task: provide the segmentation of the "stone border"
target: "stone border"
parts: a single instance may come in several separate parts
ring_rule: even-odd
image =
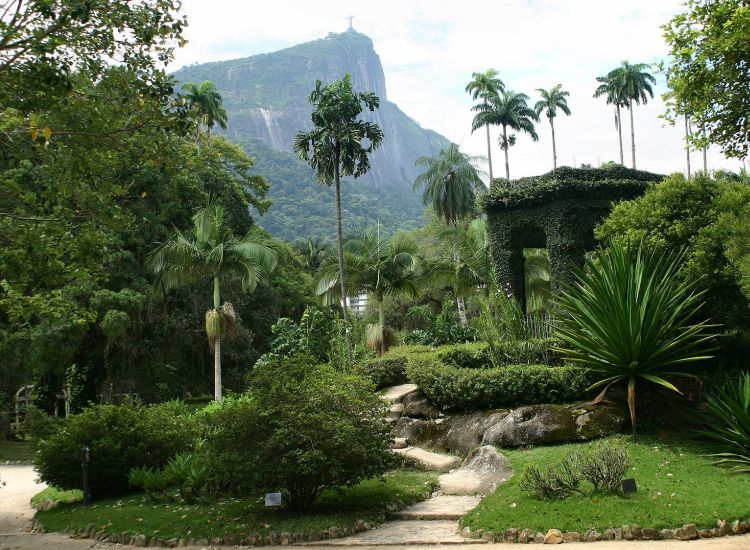
[[[504,531],[486,531],[481,529],[471,530],[468,526],[460,530],[460,534],[466,538],[479,539],[490,542],[519,543],[557,544],[567,542],[592,542],[618,540],[679,540],[684,541],[738,535],[750,532],[750,521],[735,520],[731,523],[724,520],[718,520],[716,528],[706,529],[698,529],[696,524],[687,524],[681,527],[673,529],[665,529],[643,528],[637,525],[624,525],[620,528],[607,529],[602,533],[593,529],[583,533],[572,531],[563,532],[557,529],[549,529],[546,534],[526,529],[509,528]]]
[[[407,499],[399,499],[386,505],[384,510],[378,515],[377,523],[373,524],[360,519],[353,527],[332,527],[321,532],[311,531],[300,533],[278,532],[273,531],[267,534],[253,533],[242,539],[227,537],[209,539],[181,538],[164,539],[156,537],[150,538],[141,533],[126,532],[122,533],[110,533],[105,530],[98,530],[94,524],[89,524],[83,529],[66,529],[61,533],[77,539],[92,539],[98,542],[103,542],[141,547],[171,548],[189,546],[254,546],[292,545],[296,543],[315,542],[346,537],[375,528],[385,522],[387,514],[399,511],[431,497],[433,492],[426,492]],[[34,517],[31,527],[34,533],[47,533],[42,522]]]

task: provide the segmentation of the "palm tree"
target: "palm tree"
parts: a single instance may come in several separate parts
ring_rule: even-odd
[[[196,116],[197,124],[196,129],[198,141],[200,140],[200,130],[202,125],[206,125],[207,141],[210,145],[211,129],[217,124],[223,129],[227,129],[227,113],[223,106],[223,100],[214,83],[207,80],[198,85],[188,81],[181,87],[188,92],[185,96],[190,104]]]
[[[231,276],[240,276],[244,292],[252,292],[258,283],[266,280],[276,265],[276,252],[256,233],[251,231],[241,239],[235,236],[225,222],[225,209],[219,201],[209,197],[206,206],[196,212],[192,219],[193,225],[192,232],[185,234],[176,229],[171,238],[152,252],[148,259],[149,267],[157,277],[155,283],[163,291],[204,281],[211,281],[213,286],[213,308],[206,312],[206,329],[210,345],[214,352],[214,394],[217,401],[222,400],[221,371],[221,339],[233,325],[235,316],[232,304],[228,302],[221,303],[221,283]]]
[[[621,108],[627,107],[628,103],[627,99],[623,95],[623,91],[614,80],[610,79],[609,75],[595,78],[600,84],[597,88],[594,94],[595,98],[606,96],[606,102],[615,106],[615,125],[618,132],[620,157],[620,164],[624,166],[624,156],[622,135],[621,112]]]
[[[508,136],[507,129],[528,133],[534,141],[538,140],[534,125],[539,119],[535,111],[527,106],[529,98],[526,94],[504,90],[499,94],[487,96],[487,102],[476,105],[472,110],[477,112],[473,125],[477,127],[489,124],[502,126],[503,132],[499,142],[505,154],[506,179],[510,179],[509,171],[508,150],[516,141],[515,135]]]
[[[368,172],[370,168],[369,154],[382,144],[383,132],[377,124],[357,119],[364,108],[373,111],[379,107],[379,98],[371,92],[353,92],[350,73],[341,80],[337,80],[324,87],[319,79],[316,83],[316,87],[308,99],[315,107],[311,116],[314,128],[308,132],[299,132],[295,138],[293,148],[297,155],[308,163],[316,171],[319,183],[327,185],[335,184],[337,236],[340,294],[344,322],[349,321],[345,298],[347,293],[344,265],[344,243],[342,222],[340,176],[352,175],[356,178]],[[353,357],[347,330],[346,335],[350,364]]]
[[[642,63],[632,64],[627,61],[622,61],[621,66],[615,69],[608,74],[608,79],[612,80],[621,91],[622,97],[627,100],[630,113],[632,158],[632,168],[636,169],[636,162],[634,132],[633,103],[642,104],[646,104],[649,97],[654,98],[652,86],[656,81],[654,77],[644,69],[648,69],[650,65]]]
[[[425,171],[416,178],[413,186],[415,190],[423,187],[423,201],[425,205],[430,204],[436,215],[443,218],[445,222],[455,224],[458,220],[473,215],[476,199],[476,191],[484,188],[476,165],[482,158],[467,155],[461,152],[458,145],[452,143],[447,146],[442,146],[440,151],[436,157],[425,156],[418,158],[415,164]]]
[[[344,262],[349,291],[352,296],[366,292],[375,298],[378,310],[378,323],[367,327],[368,343],[380,356],[387,351],[387,332],[385,324],[384,299],[386,295],[403,293],[417,296],[421,282],[421,261],[418,255],[418,244],[409,234],[398,233],[388,240],[382,237],[380,223],[377,227],[353,232],[346,238]],[[332,258],[324,262],[316,278],[316,293],[322,300],[324,304],[329,305],[341,299],[338,281],[339,271],[335,261]]]
[[[541,89],[536,89],[542,97],[535,105],[534,110],[538,116],[544,111],[545,115],[548,119],[551,126],[553,154],[553,170],[556,170],[557,164],[557,160],[555,136],[554,119],[557,115],[558,108],[565,114],[569,116],[571,112],[567,104],[567,99],[569,92],[563,90],[561,84],[558,84],[549,90]]]
[[[465,91],[471,94],[472,99],[475,100],[481,97],[486,104],[488,96],[496,95],[505,89],[504,83],[498,77],[498,71],[492,68],[484,72],[472,72],[472,79],[466,87]],[[485,125],[487,138],[487,153],[489,177],[489,184],[492,184],[493,176],[491,152],[490,124],[484,123],[477,124],[472,123],[472,132]]]
[[[302,256],[304,262],[308,272],[312,274],[316,273],[326,258],[330,256],[330,245],[318,238],[314,239],[309,236],[306,242],[298,244],[297,248]]]
[[[546,309],[551,293],[551,269],[548,251],[542,248],[533,248],[529,249],[524,249],[524,281],[526,304],[526,313],[531,314],[541,313]]]
[[[460,322],[462,326],[468,326],[465,304],[465,299],[480,287],[489,288],[493,285],[492,267],[489,249],[489,243],[485,219],[478,218],[470,221],[462,220],[455,224],[447,224],[438,234],[438,238],[449,246],[453,254],[453,262],[438,262],[434,270],[443,274],[437,277],[444,280],[453,288],[457,298],[457,307]]]

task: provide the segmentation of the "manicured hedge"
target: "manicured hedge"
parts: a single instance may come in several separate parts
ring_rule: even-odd
[[[516,342],[504,341],[497,344],[499,359],[502,365],[523,364],[529,364],[560,365],[561,357],[551,349],[561,343],[554,339],[543,339],[539,338]],[[468,343],[441,347],[436,349],[436,356],[446,365],[464,368],[489,368],[493,366],[488,348],[485,343]]]
[[[427,346],[413,345],[415,346],[400,346],[391,350],[383,356],[361,362],[355,366],[355,371],[364,376],[372,380],[378,389],[406,383],[409,381],[405,371],[406,366],[409,358],[425,355],[433,356],[434,348]]]
[[[581,367],[569,366],[552,367],[545,365],[516,365],[497,368],[461,368],[444,364],[434,357],[423,356],[418,360],[412,359],[406,367],[406,372],[410,380],[416,384],[429,400],[442,410],[457,412],[512,407],[531,404],[572,402],[584,398],[589,387],[596,379],[591,372]]]

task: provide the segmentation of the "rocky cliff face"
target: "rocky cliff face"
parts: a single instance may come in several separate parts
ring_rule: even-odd
[[[350,72],[355,90],[374,92],[381,100],[381,109],[366,117],[379,123],[385,134],[383,145],[372,157],[372,172],[361,180],[376,183],[379,187],[410,186],[417,175],[414,162],[419,156],[435,154],[446,139],[434,132],[423,129],[399,109],[394,103],[388,102],[383,67],[369,37],[351,30],[340,34],[329,34],[326,38],[302,44],[280,51],[236,60],[189,66],[175,73],[179,81],[213,80],[222,94],[229,117],[228,136],[238,141],[257,140],[279,152],[292,152],[292,143],[297,132],[311,128],[309,96],[318,78],[326,84]]]
[[[211,80],[216,84],[223,97],[229,118],[228,137],[243,146],[250,155],[256,158],[256,172],[267,177],[271,184],[270,197],[275,203],[259,223],[276,236],[291,241],[314,237],[333,238],[335,233],[333,192],[330,188],[318,186],[313,171],[292,153],[292,143],[297,132],[311,128],[309,96],[318,78],[326,84],[350,72],[356,91],[372,91],[380,97],[381,107],[374,113],[365,112],[362,116],[379,123],[385,134],[383,145],[372,155],[370,173],[356,180],[344,181],[342,199],[345,229],[373,225],[379,221],[388,232],[419,226],[424,209],[419,194],[412,191],[412,184],[418,173],[414,164],[417,157],[436,154],[446,139],[436,133],[422,128],[387,99],[383,68],[370,38],[353,30],[271,53],[235,60],[188,66],[176,72],[175,77],[181,82]]]

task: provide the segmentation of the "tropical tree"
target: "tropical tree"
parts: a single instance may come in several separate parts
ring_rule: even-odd
[[[380,223],[374,228],[352,232],[347,238],[344,247],[344,272],[348,282],[348,290],[352,296],[366,292],[376,300],[378,311],[378,323],[367,326],[368,345],[381,356],[387,349],[387,330],[385,326],[384,300],[387,295],[400,294],[417,295],[421,284],[421,260],[418,254],[418,245],[412,237],[404,233],[398,233],[389,239],[383,238]],[[338,266],[332,258],[324,262],[316,278],[316,292],[326,306],[341,300]]]
[[[595,79],[600,83],[594,94],[595,98],[605,96],[607,104],[615,105],[615,126],[618,132],[620,159],[620,164],[624,166],[624,155],[622,135],[622,128],[621,109],[628,106],[627,99],[624,97],[622,89],[617,84],[617,82],[609,78],[609,76],[600,76]]]
[[[185,97],[188,101],[196,117],[196,130],[197,140],[200,141],[200,133],[202,125],[206,127],[206,133],[207,141],[210,145],[211,130],[217,123],[222,129],[226,129],[228,120],[226,111],[223,105],[222,95],[218,92],[215,84],[211,81],[207,80],[198,85],[191,82],[187,82],[183,84],[182,89],[187,91]]]
[[[551,295],[551,269],[548,251],[542,248],[533,248],[529,249],[524,249],[524,282],[527,313],[535,314],[543,312],[546,308],[549,299]]]
[[[553,154],[553,170],[556,170],[557,164],[556,144],[555,137],[554,118],[557,117],[558,109],[569,116],[571,113],[567,103],[567,99],[569,92],[563,90],[561,84],[558,84],[549,90],[541,89],[537,89],[542,98],[534,105],[534,110],[538,116],[543,112],[548,119],[551,127]]]
[[[630,117],[632,157],[632,168],[636,169],[636,161],[634,131],[633,102],[640,104],[646,104],[649,97],[653,98],[654,96],[652,85],[657,81],[651,74],[645,71],[650,65],[642,63],[632,64],[627,61],[622,61],[621,65],[612,71],[607,76],[608,80],[612,81],[614,86],[620,90],[620,96],[627,100]]]
[[[559,350],[567,360],[584,365],[602,377],[591,388],[604,387],[595,402],[599,402],[613,385],[622,383],[626,385],[633,434],[637,437],[636,418],[636,383],[645,380],[679,393],[678,389],[664,377],[688,376],[682,369],[692,364],[709,358],[707,346],[712,336],[705,331],[709,326],[706,321],[696,322],[696,318],[703,304],[702,293],[695,290],[696,280],[682,281],[678,275],[685,258],[684,252],[674,255],[647,248],[643,243],[636,245],[615,242],[591,258],[587,258],[584,268],[575,268],[575,282],[566,286],[558,301],[564,314],[555,334],[567,347]]]
[[[368,172],[370,168],[369,154],[382,144],[383,133],[378,124],[357,119],[364,108],[373,111],[379,107],[379,98],[371,92],[354,92],[352,88],[351,75],[347,73],[342,80],[337,80],[324,87],[319,79],[308,100],[315,106],[311,116],[314,127],[310,132],[298,132],[293,145],[294,151],[316,171],[319,183],[326,185],[335,184],[337,236],[340,296],[344,322],[348,321],[346,302],[347,291],[344,264],[344,243],[341,208],[341,176],[351,175],[356,178]],[[349,352],[351,360],[351,345],[348,341]]]
[[[214,352],[214,394],[217,401],[222,400],[221,341],[234,324],[235,314],[232,304],[221,300],[221,284],[231,277],[240,277],[244,292],[252,292],[259,282],[265,281],[276,266],[277,254],[257,233],[251,231],[242,238],[237,238],[226,224],[224,206],[216,199],[209,197],[206,206],[196,212],[192,219],[193,226],[191,233],[185,234],[176,229],[172,238],[154,250],[148,257],[149,267],[156,276],[155,286],[163,291],[204,281],[211,281],[213,288],[213,307],[206,312],[206,330],[210,344]]]
[[[484,72],[472,72],[472,79],[465,88],[466,92],[470,93],[473,101],[481,97],[483,99],[483,103],[487,103],[487,97],[500,93],[505,87],[503,82],[498,77],[499,72],[492,67]],[[479,123],[472,123],[472,133],[477,129],[483,126],[486,128],[487,146],[487,154],[489,178],[489,184],[492,184],[493,177],[491,149],[490,124],[478,120]]]
[[[424,188],[423,195],[423,201],[425,205],[430,205],[437,216],[441,217],[445,222],[455,224],[458,220],[472,215],[474,211],[477,190],[485,188],[475,165],[480,161],[481,157],[470,156],[461,152],[458,145],[452,143],[447,146],[442,146],[440,151],[436,157],[424,156],[416,159],[416,165],[425,170],[416,179],[414,183],[414,190]]]
[[[297,249],[301,254],[306,267],[309,273],[313,274],[317,272],[326,258],[330,256],[330,248],[329,244],[319,238],[314,239],[310,237],[304,242],[297,245]]]
[[[503,133],[499,141],[501,147],[505,154],[506,179],[510,180],[508,154],[508,149],[515,144],[516,138],[514,134],[508,135],[508,129],[527,133],[535,141],[539,140],[533,123],[539,120],[536,112],[528,106],[529,97],[525,94],[507,90],[503,90],[500,94],[487,96],[487,102],[476,105],[471,109],[478,114],[474,117],[473,128],[477,128],[486,125],[498,125],[502,127]]]
[[[468,326],[465,303],[465,299],[479,288],[489,289],[493,283],[492,267],[489,249],[489,242],[486,229],[486,221],[481,218],[470,220],[460,220],[457,224],[446,224],[438,234],[438,238],[449,246],[453,254],[453,262],[439,262],[434,266],[435,272],[440,271],[444,280],[453,288],[456,295],[459,320],[462,326]]]

